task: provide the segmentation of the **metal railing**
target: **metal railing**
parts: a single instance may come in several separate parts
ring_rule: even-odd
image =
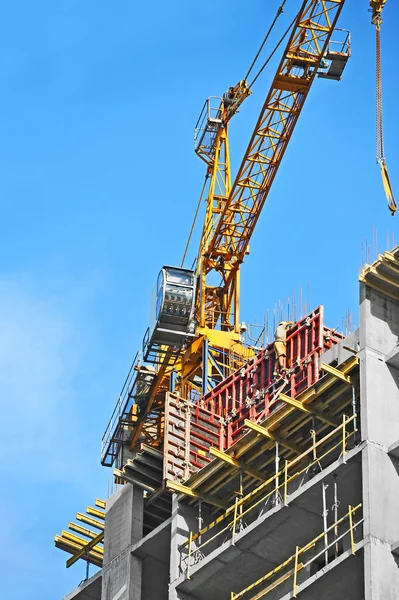
[[[115,442],[118,436],[118,432],[120,428],[121,421],[126,413],[129,409],[128,405],[131,396],[130,393],[134,386],[134,383],[138,373],[137,369],[140,365],[142,360],[142,355],[141,351],[138,351],[133,361],[119,396],[112,414],[102,438],[101,445],[101,463],[104,465],[111,466],[116,455]],[[106,462],[108,457],[111,463]]]
[[[348,511],[343,517],[337,520],[329,527],[303,547],[296,546],[296,552],[285,561],[249,586],[237,593],[231,592],[231,600],[238,600],[247,596],[248,600],[259,600],[267,595],[283,583],[288,582],[292,577],[292,593],[294,598],[297,598],[298,586],[298,576],[300,572],[317,560],[322,559],[330,549],[337,548],[337,545],[349,536],[351,554],[355,554],[355,532],[357,527],[363,522],[362,518],[355,523],[353,517],[362,506],[360,504],[355,507],[349,506]],[[249,597],[248,594],[266,583],[268,587],[265,587],[254,596]],[[339,528],[348,523],[348,528],[339,534]],[[332,534],[332,541],[328,542],[328,534]],[[335,551],[335,558],[340,552]]]
[[[186,577],[189,578],[191,566],[201,561],[205,556],[202,550],[224,534],[224,541],[230,537],[233,543],[238,531],[246,526],[244,518],[252,513],[254,519],[260,517],[252,512],[259,508],[261,515],[271,499],[275,501],[271,504],[269,510],[278,503],[288,504],[290,484],[296,480],[302,475],[306,476],[315,465],[321,469],[321,461],[338,449],[341,449],[340,455],[346,464],[347,444],[349,439],[355,436],[357,432],[356,425],[356,413],[349,417],[344,414],[342,418],[342,423],[332,431],[317,441],[316,433],[312,431],[312,444],[306,451],[290,461],[285,461],[284,469],[278,471],[271,477],[243,497],[237,497],[234,504],[212,522],[196,533],[190,532],[187,540],[180,546],[181,562],[181,571],[186,573]],[[214,534],[203,542],[204,536],[225,522],[225,525]],[[312,458],[305,466],[301,466],[308,457]],[[348,426],[352,422],[354,426],[352,431],[348,431]],[[301,488],[302,482],[295,489]],[[324,452],[319,453],[324,447]]]
[[[216,134],[222,123],[220,107],[223,98],[215,96],[210,96],[205,102],[197,121],[194,131],[194,148],[196,153],[208,155],[212,152],[214,145]]]

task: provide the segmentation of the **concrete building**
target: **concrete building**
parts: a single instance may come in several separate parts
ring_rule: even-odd
[[[193,442],[183,427],[191,422],[192,436],[201,430],[200,414],[194,424],[194,407],[183,399],[169,395],[170,406],[175,407],[172,425],[170,420],[163,453],[143,446],[142,453],[124,461],[118,472],[127,484],[106,501],[103,569],[69,595],[66,600],[255,600],[261,599],[286,600],[297,596],[304,600],[399,600],[399,251],[397,247],[360,272],[360,327],[344,339],[337,338],[329,349],[317,355],[317,374],[293,395],[272,382],[267,390],[256,387],[256,381],[245,391],[248,411],[256,411],[242,422],[240,438],[225,450],[209,445],[206,462],[194,471],[187,469]],[[255,418],[258,399],[268,394],[269,412],[264,418]],[[174,437],[183,439],[171,462],[169,458]],[[221,427],[234,426],[239,416],[230,414]]]

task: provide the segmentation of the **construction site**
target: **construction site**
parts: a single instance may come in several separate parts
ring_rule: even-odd
[[[116,490],[107,498],[94,498],[92,504],[55,537],[55,545],[68,554],[67,568],[82,560],[86,565],[86,578],[64,600],[291,600],[399,600],[399,346],[399,246],[388,248],[359,267],[358,326],[342,333],[325,322],[324,306],[306,306],[293,300],[254,334],[240,316],[240,278],[252,235],[286,151],[312,86],[320,79],[342,80],[351,52],[351,36],[339,19],[346,0],[304,0],[289,26],[261,68],[256,64],[275,24],[288,7],[283,0],[276,14],[269,14],[270,28],[246,76],[220,97],[210,96],[205,102],[194,129],[195,152],[205,165],[205,180],[181,266],[162,266],[151,299],[151,321],[115,404],[101,440],[101,464],[111,470]],[[282,56],[236,174],[230,172],[229,123],[252,92],[253,86],[271,56]],[[397,207],[388,174],[383,138],[380,31],[386,0],[362,0],[360,9],[368,10],[376,35],[377,157],[389,211],[394,215]],[[184,266],[200,206],[206,206],[194,265]],[[98,567],[90,577],[89,565]]]

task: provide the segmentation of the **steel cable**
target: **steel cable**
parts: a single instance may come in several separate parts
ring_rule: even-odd
[[[272,31],[278,19],[281,15],[283,12],[284,6],[287,0],[283,0],[282,4],[280,6],[277,10],[276,16],[275,17],[256,55],[252,62],[252,63],[244,79],[247,80],[256,62]]]
[[[199,211],[202,201],[207,181],[209,177],[209,176],[208,172],[205,177],[205,180],[203,186],[197,206],[195,214],[192,225],[190,231],[187,243],[185,249],[183,257],[181,263],[181,269],[184,265],[185,260],[188,250],[189,246],[191,242],[192,235],[195,227]]]
[[[394,197],[392,187],[390,181],[385,157],[384,144],[383,119],[382,85],[381,64],[381,41],[380,28],[382,21],[380,16],[375,20],[376,30],[376,158],[377,162],[380,166],[383,185],[389,208],[393,216],[397,209],[397,204]]]

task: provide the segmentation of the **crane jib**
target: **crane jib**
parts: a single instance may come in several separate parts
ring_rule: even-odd
[[[238,268],[243,259],[256,223],[293,132],[308,93],[315,78],[342,9],[346,0],[317,3],[311,0],[305,0],[299,12],[281,62],[265,102],[228,198],[206,251],[212,261],[221,256]]]

